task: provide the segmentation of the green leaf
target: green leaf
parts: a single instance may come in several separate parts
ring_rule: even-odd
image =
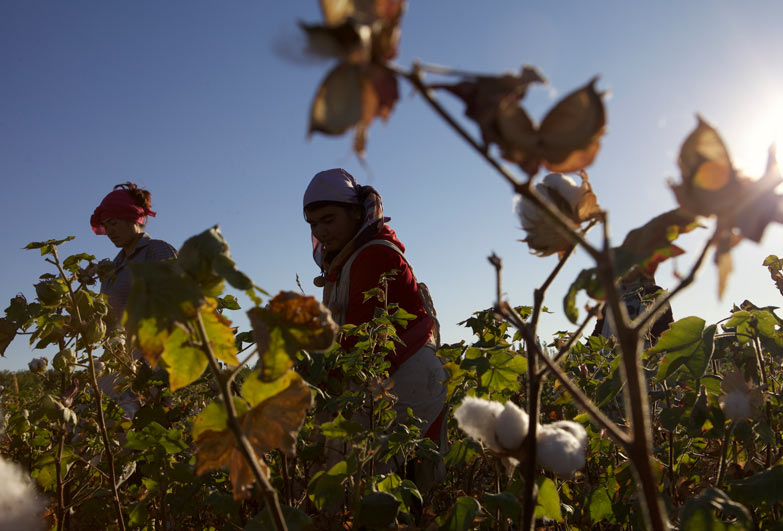
[[[701,378],[711,358],[714,348],[714,337],[717,325],[711,325],[705,328],[705,321],[699,317],[691,316],[679,320],[671,324],[669,329],[663,334],[657,344],[646,352],[650,354],[665,353],[664,357],[660,363],[656,377],[659,382],[664,380],[673,374],[680,366],[685,365],[695,380]]]
[[[241,389],[243,398],[249,403],[251,408],[277,395],[288,388],[292,383],[300,379],[295,371],[288,371],[278,379],[268,382],[261,380],[259,371],[253,371],[245,380]]]
[[[518,522],[522,511],[522,506],[517,496],[512,493],[506,491],[496,494],[485,494],[482,499],[485,507],[488,512],[493,515],[500,510],[504,517],[514,522]]]
[[[607,490],[605,487],[598,487],[589,495],[589,509],[591,521],[595,524],[603,520],[607,519],[611,520],[613,516],[612,502]]]
[[[16,336],[17,326],[13,323],[4,318],[0,318],[0,356],[3,356],[7,348]]]
[[[457,441],[452,444],[444,458],[445,465],[450,468],[456,466],[463,467],[473,462],[473,460],[481,454],[481,445],[471,439],[466,438]]]
[[[185,272],[199,284],[208,295],[217,296],[222,290],[222,279],[228,281],[233,287],[244,291],[252,289],[253,283],[245,274],[237,270],[229,252],[229,247],[222,235],[217,225],[199,234],[186,240],[179,252],[177,261]]]
[[[742,344],[748,343],[755,337],[759,335],[765,336],[769,338],[774,338],[777,336],[776,329],[778,322],[772,311],[768,309],[747,310],[738,311],[733,313],[731,319],[723,325],[725,329],[735,330],[737,337],[737,341]]]
[[[175,328],[165,341],[163,353],[161,357],[169,374],[170,390],[175,391],[190,384],[201,376],[208,365],[208,359],[204,352],[190,342],[191,338],[187,332],[180,328]]]
[[[726,529],[754,529],[752,518],[747,508],[741,504],[734,501],[721,490],[713,488],[707,488],[700,495],[686,501],[682,508],[680,516],[681,525],[680,530],[685,531],[717,530]],[[720,511],[725,519],[733,517],[737,520],[729,525],[723,523],[715,514],[716,509]]]
[[[65,238],[57,240],[58,239],[52,239],[42,242],[32,242],[27,245],[23,248],[28,250],[35,249],[40,249],[41,256],[51,253],[53,247],[58,246],[64,243],[75,239],[75,236],[69,236]]]
[[[324,423],[320,425],[321,430],[326,437],[332,439],[351,440],[358,434],[363,432],[364,428],[361,424],[347,420],[342,415],[342,413],[338,413],[337,417],[333,421]]]
[[[227,295],[224,297],[218,297],[218,309],[220,310],[224,309],[233,310],[237,310],[241,309],[238,301],[235,296],[231,295]]]
[[[514,391],[518,390],[520,386],[518,377],[526,372],[528,366],[526,358],[519,354],[505,351],[493,353],[489,360],[489,368],[481,376],[481,384],[491,392],[507,390]]]
[[[89,262],[95,260],[95,256],[85,253],[79,253],[68,257],[63,261],[62,265],[64,269],[73,273],[77,273],[79,269],[79,265],[81,261],[85,261]]]
[[[704,375],[700,380],[700,385],[704,386],[709,394],[714,395],[722,395],[721,384],[722,380],[718,376],[712,375]]]
[[[320,471],[315,474],[310,481],[307,488],[308,496],[318,510],[325,511],[329,511],[341,505],[345,497],[345,491],[342,486],[343,481],[348,477],[348,465],[346,461],[341,461],[333,466],[328,472]]]
[[[45,491],[55,491],[57,484],[57,464],[55,458],[55,454],[56,450],[53,449],[40,456],[34,463],[32,468],[31,477],[35,478]],[[72,464],[75,459],[73,451],[69,448],[65,447],[62,452],[60,464],[61,470],[61,477],[65,477]]]
[[[142,355],[154,361],[162,354],[163,343],[173,327],[178,323],[185,323],[196,317],[197,308],[203,303],[202,294],[196,285],[178,272],[175,263],[171,261],[160,261],[156,262],[135,262],[129,264],[131,276],[131,290],[126,307],[125,327],[129,334],[138,338],[140,327],[145,327],[146,338],[157,338],[147,345],[141,344]]]
[[[576,297],[579,292],[583,290],[593,299],[602,300],[605,296],[602,287],[598,278],[598,272],[596,268],[582,270],[578,275],[576,280],[572,283],[563,301],[564,307],[564,311],[568,319],[575,325],[578,319],[578,310],[576,307]]]
[[[621,361],[621,356],[617,355],[612,361],[610,365],[611,371],[609,375],[601,381],[596,391],[596,403],[599,407],[603,406],[616,396],[623,386],[623,372],[620,367]]]
[[[228,415],[223,405],[218,402],[212,402],[198,414],[194,422],[191,435],[194,439],[198,439],[201,434],[210,431],[220,432],[228,429]],[[234,402],[239,418],[246,413],[248,409],[247,403],[238,397],[234,397]]]
[[[391,494],[384,492],[374,492],[369,494],[362,499],[359,511],[359,521],[372,528],[386,528],[395,522],[401,502]]]
[[[312,529],[312,520],[307,514],[294,507],[283,506],[281,507],[288,531],[304,531]],[[243,531],[266,531],[271,529],[275,529],[275,524],[267,506],[260,512],[244,527]]]
[[[460,496],[457,500],[446,518],[440,517],[436,522],[442,521],[440,529],[446,531],[466,531],[474,528],[473,522],[481,507],[478,501],[471,497],[467,496]]]
[[[560,506],[560,501],[556,486],[552,480],[548,478],[540,478],[537,482],[539,486],[536,510],[536,518],[540,518],[545,517],[558,522],[563,521]]]
[[[783,501],[783,489],[779,488],[783,481],[783,465],[778,465],[774,467],[739,481],[729,482],[727,491],[730,497],[734,500],[747,506],[754,507],[764,503],[772,504]]]

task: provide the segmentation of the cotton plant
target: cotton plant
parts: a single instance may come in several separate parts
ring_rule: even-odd
[[[489,450],[502,456],[517,460],[522,456],[524,442],[529,430],[529,417],[526,412],[510,401],[503,403],[472,397],[466,397],[454,413],[460,429],[473,439],[485,444]],[[585,466],[585,453],[587,442],[587,433],[580,424],[570,421],[558,421],[544,425],[538,425],[536,430],[537,452],[537,462],[544,468],[560,476],[569,477]]]
[[[46,503],[38,494],[30,477],[22,467],[0,456],[0,530],[27,530],[34,531],[44,528],[42,514]],[[2,435],[2,425],[0,425],[0,435]]]
[[[724,376],[721,386],[724,394],[719,399],[720,405],[726,418],[732,421],[737,422],[754,418],[763,402],[763,395],[761,389],[748,383],[740,372],[732,371]]]
[[[549,173],[535,187],[536,191],[567,218],[577,225],[596,217],[600,212],[596,197],[588,181],[586,172],[580,172],[582,181],[580,186],[570,177],[561,173]],[[561,230],[554,221],[528,198],[517,195],[514,200],[515,208],[527,236],[525,240],[532,252],[540,256],[546,256],[556,253],[560,255],[570,247],[572,242]]]

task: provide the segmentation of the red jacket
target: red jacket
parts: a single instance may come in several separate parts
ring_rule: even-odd
[[[387,357],[391,364],[389,371],[392,375],[398,367],[425,345],[430,338],[434,322],[427,313],[418,290],[417,282],[409,266],[399,253],[384,245],[370,245],[359,251],[350,268],[349,296],[345,322],[356,325],[370,321],[379,302],[374,298],[364,302],[363,293],[378,286],[378,282],[381,275],[394,269],[400,271],[388,284],[388,303],[397,303],[399,307],[417,316],[403,329],[397,326],[397,333],[404,344],[398,344],[395,352]],[[385,225],[373,239],[380,239],[392,242],[404,253],[405,247],[397,238],[393,230]],[[344,349],[350,349],[356,342],[356,337],[344,337],[341,343]],[[334,273],[330,281],[336,281],[338,273]]]

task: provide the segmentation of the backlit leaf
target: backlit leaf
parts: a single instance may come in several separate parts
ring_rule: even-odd
[[[273,396],[265,399],[252,407],[243,420],[243,429],[253,445],[259,452],[266,452],[277,448],[288,455],[294,455],[296,446],[296,437],[303,422],[307,409],[312,405],[312,398],[310,389],[293,370],[280,379],[289,384],[286,388]]]
[[[142,353],[149,359],[154,360],[162,351],[156,351],[175,325],[187,323],[196,316],[197,309],[203,301],[201,292],[193,282],[179,273],[173,261],[160,261],[158,262],[135,262],[129,264],[131,276],[131,290],[125,312],[125,328],[131,336],[141,340],[140,328],[144,325],[144,334],[147,338],[155,337],[154,348],[148,352],[142,345]]]
[[[563,521],[560,505],[560,500],[557,488],[552,480],[548,478],[539,478],[538,483],[539,487],[538,492],[536,510],[536,518],[542,518],[544,517],[559,522]]]
[[[207,295],[216,296],[222,291],[222,280],[224,279],[234,288],[245,291],[252,288],[253,284],[249,277],[237,269],[229,251],[229,246],[217,225],[185,241],[178,254],[177,262],[185,273],[191,277],[204,291]]]
[[[316,131],[326,134],[333,135],[342,134],[352,127],[358,124],[362,118],[364,86],[367,81],[361,66],[353,64],[341,63],[329,72],[319,88],[311,106],[309,133]]]
[[[216,311],[217,301],[213,299],[207,299],[207,303],[201,310],[202,321],[211,347],[215,357],[224,362],[231,365],[237,365],[239,362],[236,355],[236,350],[234,334],[231,328],[231,322],[226,318]]]
[[[533,83],[542,83],[546,81],[538,71],[531,67],[525,65],[519,75],[509,74],[498,76],[477,76],[452,85],[436,85],[429,87],[447,90],[463,100],[465,104],[465,115],[476,122],[480,129],[485,144],[498,143],[501,139],[498,129],[498,119],[501,103],[505,104],[505,112],[516,113],[522,109],[513,104],[523,98],[529,86]],[[532,123],[529,119],[525,120],[526,115],[509,121],[507,126],[513,128],[516,120],[521,120],[522,128],[529,133],[532,129]],[[522,130],[516,134],[525,134]],[[535,143],[534,138],[529,145]]]
[[[598,487],[589,495],[589,507],[590,517],[594,525],[605,519],[611,519],[613,515],[613,512],[611,499],[605,487]]]
[[[668,330],[664,332],[656,345],[648,350],[648,354],[665,353],[664,357],[660,362],[656,379],[660,382],[672,375],[680,366],[685,365],[695,380],[701,378],[711,358],[714,346],[715,325],[711,325],[705,328],[705,321],[699,317],[691,316],[679,320],[671,324]]]
[[[171,334],[165,340],[163,352],[160,359],[164,362],[169,375],[171,390],[174,391],[188,385],[200,377],[208,365],[207,357],[201,348],[192,344],[190,335],[181,328],[175,328]]]
[[[454,531],[466,531],[474,528],[473,522],[481,508],[479,502],[473,498],[468,496],[461,496],[456,501],[440,528],[441,530]]]
[[[275,380],[291,366],[293,358],[300,349],[315,351],[327,350],[334,342],[338,328],[332,319],[330,311],[313,297],[300,295],[293,292],[281,292],[272,299],[265,308],[255,307],[248,311],[249,317],[260,356],[261,379],[265,381]]]
[[[600,282],[598,277],[598,273],[596,268],[582,270],[576,279],[571,285],[564,298],[564,311],[569,320],[576,325],[578,317],[578,310],[576,306],[576,296],[580,291],[585,290],[590,297],[601,301],[605,296]]]
[[[528,364],[526,358],[521,355],[510,352],[496,352],[490,357],[488,370],[482,374],[480,379],[482,386],[488,388],[490,392],[494,392],[506,390],[512,391],[518,389],[520,385],[519,380],[519,376],[527,371]]]
[[[558,102],[547,114],[539,127],[535,126],[525,111],[515,101],[505,100],[500,103],[497,122],[500,139],[498,143],[505,158],[519,164],[527,174],[534,175],[542,164],[553,172],[573,172],[583,169],[592,163],[600,147],[600,141],[605,129],[605,112],[601,96],[593,87],[597,79],[592,79],[586,86],[571,93]]]
[[[629,232],[620,247],[614,249],[617,272],[622,275],[634,265],[640,265],[645,274],[652,275],[660,262],[669,258],[684,253],[681,249],[671,243],[680,235],[688,232],[700,226],[693,215],[681,209],[675,209],[657,216],[643,226]]]

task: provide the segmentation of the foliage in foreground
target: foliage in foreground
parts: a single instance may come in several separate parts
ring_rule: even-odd
[[[692,315],[675,321],[652,348],[642,347],[651,324],[673,297],[693,280],[709,250],[714,249],[721,292],[731,272],[730,250],[743,238],[758,242],[767,224],[783,220],[776,188],[782,179],[772,154],[765,174],[758,182],[738,174],[717,131],[701,119],[680,148],[681,182],[671,186],[680,205],[630,232],[620,246],[597,247],[584,239],[587,229],[607,221],[584,171],[598,154],[607,116],[595,78],[562,99],[536,125],[521,105],[528,86],[544,80],[532,67],[517,75],[485,76],[416,65],[408,72],[391,63],[397,49],[404,1],[338,2],[323,0],[324,25],[304,26],[314,48],[338,60],[315,95],[310,130],[334,135],[355,129],[355,150],[363,154],[368,128],[375,117],[387,118],[396,104],[399,78],[406,80],[513,188],[530,249],[541,255],[557,254],[561,261],[533,295],[532,306],[515,308],[501,299],[501,259],[490,257],[499,277],[496,308],[475,313],[465,323],[476,334],[473,344],[446,345],[438,351],[446,363],[449,407],[489,398],[488,413],[470,433],[487,446],[464,436],[451,413],[446,419],[450,444],[443,450],[422,436],[413,418],[396,418],[394,391],[386,386],[387,354],[410,315],[385,299],[385,276],[368,296],[377,298],[380,308],[373,321],[340,331],[357,339],[347,352],[333,346],[336,331],[327,311],[311,298],[284,292],[262,304],[263,292],[235,266],[217,227],[187,240],[176,261],[137,265],[122,334],[106,326],[107,303],[89,287],[103,271],[90,255],[77,254],[60,261],[58,249],[66,240],[31,243],[57,271],[42,275],[34,303],[16,296],[0,322],[0,355],[17,334],[28,334],[36,348],[57,347],[57,356],[32,360],[29,373],[2,376],[3,456],[24,466],[49,498],[46,520],[54,529],[109,528],[326,529],[407,527],[453,529],[532,527],[622,529],[780,528],[781,433],[780,362],[783,355],[783,323],[773,310],[744,301],[717,324]],[[683,252],[673,241],[697,227],[701,218],[714,218],[715,228],[687,276],[669,292],[645,296],[640,314],[628,315],[620,285],[630,274],[652,273],[660,262]],[[547,288],[577,245],[595,262],[580,273],[564,297],[563,312],[577,327],[544,348],[536,333]],[[583,467],[547,467],[539,432],[562,420],[580,422],[585,432]],[[223,310],[239,308],[235,298],[223,293],[226,283],[250,296],[252,332],[235,333]],[[437,90],[461,98],[482,136],[478,142],[433,97]],[[583,337],[583,329],[603,310],[615,325],[613,338]],[[519,412],[524,405],[527,429],[510,438],[499,411]],[[582,184],[557,176],[533,181],[541,167],[557,172],[581,172]],[[764,263],[780,291],[782,261],[771,255]],[[580,324],[576,298],[583,290],[594,300]],[[424,83],[424,73],[459,77],[458,83]],[[517,179],[496,158],[517,164],[528,179]]]

